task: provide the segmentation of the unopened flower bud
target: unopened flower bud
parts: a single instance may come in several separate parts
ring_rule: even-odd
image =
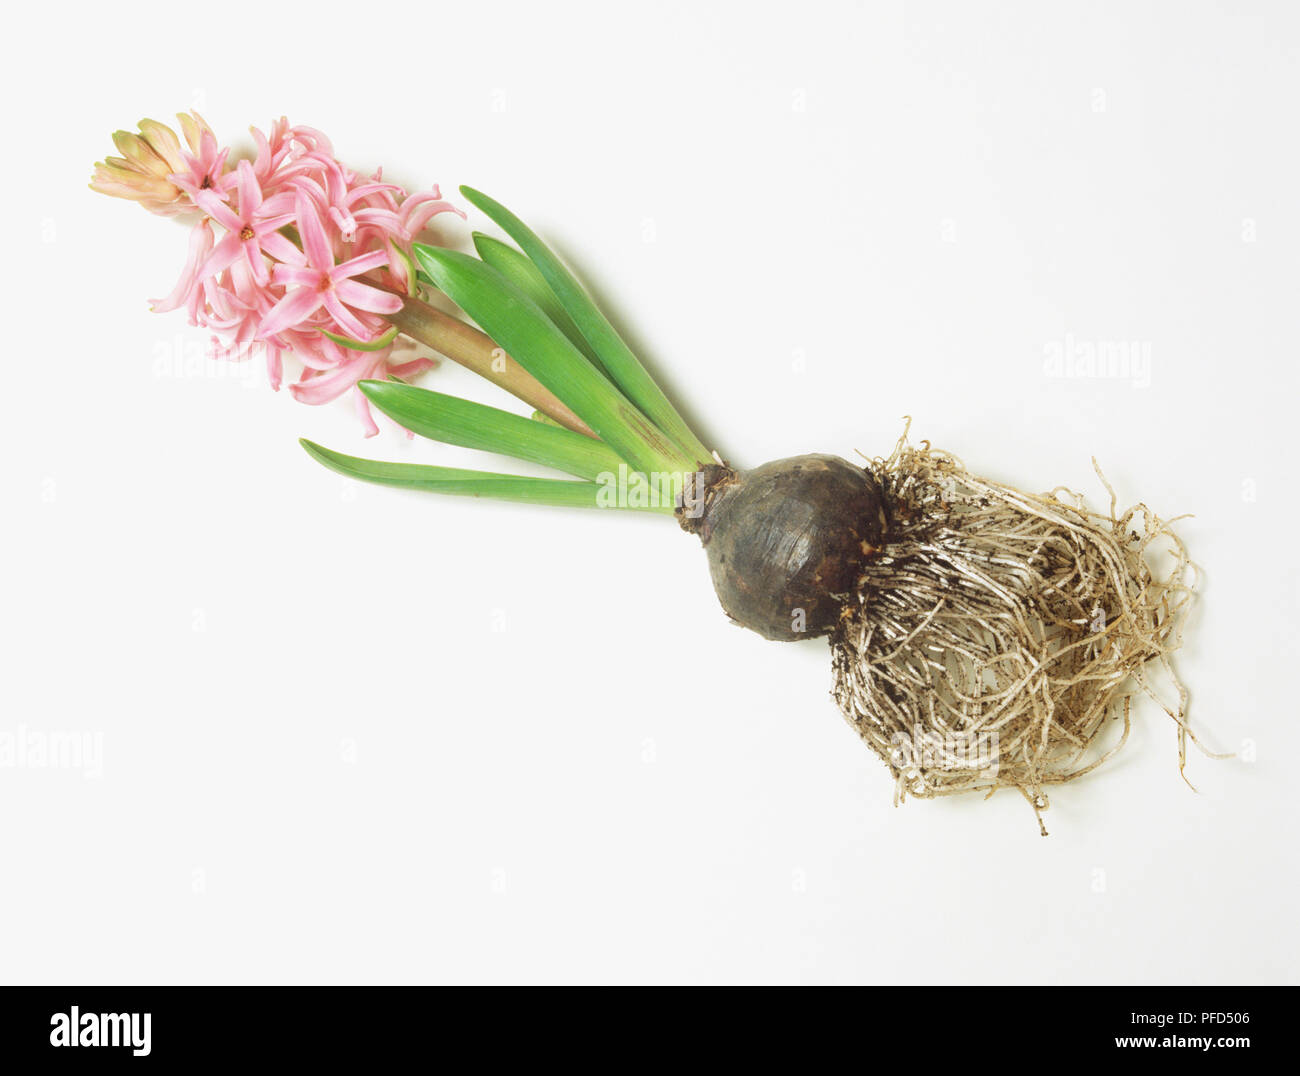
[[[136,201],[150,211],[163,216],[172,216],[195,209],[188,188],[198,186],[212,187],[224,165],[224,158],[212,159],[216,144],[210,128],[197,113],[177,115],[189,149],[187,153],[176,133],[164,124],[147,118],[139,122],[139,134],[121,130],[113,133],[112,139],[121,157],[110,157],[96,164],[90,188],[100,193]],[[212,152],[205,153],[205,135]]]

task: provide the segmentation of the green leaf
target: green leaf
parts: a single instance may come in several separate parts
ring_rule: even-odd
[[[581,418],[596,435],[636,470],[648,472],[695,470],[694,462],[629,402],[608,379],[593,367],[545,314],[539,306],[497,270],[473,257],[446,249],[415,244],[416,257],[441,290],[457,303],[497,344]]]
[[[674,507],[669,503],[642,503],[613,495],[610,486],[592,482],[537,478],[425,465],[367,460],[331,451],[303,438],[300,443],[310,455],[329,469],[348,477],[395,488],[563,507],[620,508],[672,514]]]
[[[398,329],[394,326],[373,341],[367,342],[358,340],[322,329],[320,330],[322,334],[336,343],[346,348],[359,351],[378,351],[390,345],[396,338],[398,334]]]
[[[579,350],[604,374],[608,374],[581,332],[555,297],[544,277],[526,256],[508,244],[479,232],[474,232],[472,236],[475,248],[483,261],[498,270],[538,304],[550,319]]]
[[[607,445],[559,426],[547,426],[500,409],[421,388],[380,380],[362,380],[358,385],[365,396],[387,416],[419,435],[446,443],[502,454],[547,466],[593,481],[603,474],[617,474],[621,460]]]
[[[559,303],[575,324],[613,380],[639,409],[699,465],[710,462],[713,456],[687,425],[660,388],[568,269],[535,233],[504,206],[473,188],[461,186],[461,193],[508,234],[538,270]]]

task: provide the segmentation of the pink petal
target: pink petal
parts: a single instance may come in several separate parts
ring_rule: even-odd
[[[304,254],[288,238],[277,232],[271,232],[260,236],[262,249],[282,262],[302,266],[305,262]]]
[[[215,194],[210,190],[200,190],[192,196],[196,205],[230,232],[239,232],[245,223],[238,215]]]
[[[199,272],[200,278],[216,275],[230,266],[239,256],[242,250],[242,242],[237,231],[230,231],[218,242]]]
[[[326,279],[325,274],[315,268],[292,266],[281,263],[272,268],[272,280],[274,284],[314,288],[319,290]]]
[[[297,197],[297,205],[298,227],[308,263],[317,269],[326,270],[332,269],[334,265],[334,257],[320,217],[312,200],[304,191],[300,190]]]
[[[280,348],[273,344],[267,344],[265,349],[268,377],[272,390],[279,391],[281,387],[283,371],[282,352]]]
[[[320,308],[324,293],[311,288],[297,288],[287,293],[266,315],[262,320],[258,330],[259,337],[266,338],[297,325]]]
[[[433,192],[427,192],[414,195],[405,200],[401,208],[404,229],[408,238],[412,238],[420,233],[434,216],[444,212],[451,212],[465,219],[465,213],[449,203],[440,201],[437,194]]]
[[[341,302],[334,289],[329,289],[319,294],[323,301],[324,306],[343,334],[361,340],[366,339],[370,334],[366,326]]]
[[[402,233],[404,227],[400,215],[392,210],[378,208],[363,208],[355,211],[354,216],[357,221],[376,225],[398,234]]]
[[[387,372],[391,375],[405,379],[416,376],[428,370],[433,368],[437,365],[435,361],[426,357],[419,357],[400,364],[388,364]]]
[[[262,220],[283,214],[293,215],[296,210],[296,197],[293,191],[281,191],[266,198],[261,205],[258,216]]]
[[[396,185],[378,182],[374,182],[358,186],[346,194],[346,205],[352,206],[366,198],[377,195],[386,194],[401,193],[401,188]]]
[[[271,234],[283,227],[292,223],[294,219],[294,214],[281,214],[260,219],[252,225],[255,235]]]
[[[344,280],[335,283],[334,289],[340,300],[352,307],[366,311],[381,314],[393,314],[404,306],[401,297],[358,282],[354,280]]]
[[[357,226],[356,220],[333,204],[328,207],[328,215],[338,229],[341,236],[346,242],[351,242],[355,237]]]
[[[333,268],[330,273],[331,279],[337,282],[346,278],[356,276],[385,265],[388,259],[387,252],[383,250],[376,250],[341,263]]]
[[[251,270],[254,281],[259,284],[265,284],[269,282],[269,273],[261,247],[255,236],[254,238],[242,241],[242,247],[248,265]]]
[[[262,204],[263,200],[262,191],[249,161],[241,160],[237,168],[237,179],[238,205],[239,211],[244,221],[252,220],[257,210]]]
[[[368,438],[376,435],[380,432],[373,415],[369,402],[359,389],[354,388],[352,394],[354,406],[363,425],[364,436]]]
[[[198,282],[198,270],[200,265],[206,258],[212,247],[213,235],[210,224],[205,220],[201,220],[191,231],[188,247],[187,259],[180,278],[170,294],[164,299],[151,301],[151,309],[155,312],[165,312],[175,310],[186,304]]]
[[[331,142],[323,133],[316,129],[308,126],[299,125],[291,128],[290,133],[294,139],[304,144],[311,152],[318,152],[327,156],[333,156],[333,148]]]
[[[309,341],[305,340],[295,343],[293,350],[306,367],[318,371],[333,370],[346,360],[347,353],[341,347],[319,333],[315,333],[313,339]]]
[[[366,374],[364,364],[350,363],[339,366],[332,370],[295,383],[289,387],[296,400],[310,404],[322,404],[338,398]]]

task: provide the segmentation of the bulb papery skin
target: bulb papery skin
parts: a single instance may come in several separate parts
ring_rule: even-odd
[[[869,471],[833,455],[811,454],[774,461],[745,472],[712,466],[701,473],[700,509],[694,518],[684,512],[679,519],[684,529],[699,534],[706,551],[714,587],[722,607],[733,621],[771,640],[792,641],[826,635],[837,625],[859,578],[864,561],[879,550],[885,530],[883,499],[878,481]]]

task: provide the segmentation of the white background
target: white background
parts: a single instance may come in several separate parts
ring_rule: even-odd
[[[510,981],[1295,982],[1297,666],[1296,450],[1299,18],[1289,4],[560,4],[316,4],[296,14],[272,4],[23,6],[3,73],[6,213],[1,733],[100,736],[103,774],[12,763],[0,769],[0,978],[12,981]],[[498,467],[505,461],[385,434],[364,443],[346,403],[314,410],[265,389],[262,372],[205,361],[205,334],[145,303],[169,290],[186,253],[182,229],[85,189],[113,129],[193,106],[236,145],[279,113],[326,130],[345,159],[413,185],[471,183],[506,201],[570,259],[711,442],[741,466],[807,451],[885,453],[911,414],[914,435],[956,452],[974,469],[1033,490],[1069,483],[1104,502],[1089,461],[1095,453],[1121,496],[1174,516],[1206,579],[1181,663],[1206,742],[1256,761],[1191,760],[1182,784],[1169,718],[1143,705],[1131,744],[1112,766],[1053,794],[1046,841],[1018,795],[890,805],[891,781],[830,703],[826,644],[770,644],[727,624],[712,595],[702,551],[667,519],[465,502],[349,485],[302,454],[298,435],[359,454]],[[1047,377],[1044,357],[1063,342],[1137,341],[1151,350],[1150,380]],[[447,363],[424,384],[501,404],[501,393]],[[482,217],[441,233],[460,246]]]

